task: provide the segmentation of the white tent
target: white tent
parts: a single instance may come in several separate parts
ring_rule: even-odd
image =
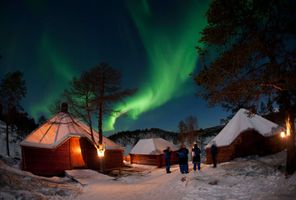
[[[88,126],[77,119],[73,118],[69,113],[60,112],[50,119],[40,127],[34,131],[23,140],[20,144],[23,146],[28,146],[51,149],[55,148],[60,145],[70,137],[87,137],[91,141],[91,137],[90,130]],[[104,137],[103,138],[103,143],[106,147],[106,149],[121,148],[121,147],[110,140]],[[98,140],[98,133],[93,130],[96,143]]]
[[[172,152],[173,151],[177,151],[178,149],[178,147],[172,143],[168,141],[161,138],[153,138],[149,139],[142,139],[137,142],[137,143],[130,152],[130,154],[150,155],[158,155],[163,154],[163,150],[164,150],[169,146]]]
[[[230,145],[239,135],[241,133],[244,131],[252,129],[257,131],[257,132],[265,137],[268,137],[279,133],[279,125],[268,120],[256,114],[250,114],[249,110],[244,109],[240,109],[235,115],[228,123],[220,132],[215,138],[210,141],[206,147],[210,147],[212,143],[212,141],[215,141],[217,146],[219,147],[226,146]]]

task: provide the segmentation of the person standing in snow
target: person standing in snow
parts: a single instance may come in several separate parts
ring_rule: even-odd
[[[217,157],[218,149],[215,141],[214,140],[211,146],[211,154],[213,163],[213,167],[216,168],[217,164]]]
[[[192,158],[193,166],[193,170],[196,171],[196,164],[198,168],[198,173],[200,170],[200,160],[201,162],[200,155],[201,151],[197,144],[195,143],[193,148],[192,151]]]
[[[171,173],[170,168],[171,153],[170,147],[169,146],[164,150],[164,154],[166,169],[166,173]]]
[[[187,173],[189,172],[188,167],[188,155],[189,151],[188,150],[184,144],[182,144],[180,149],[178,150],[177,155],[178,153],[179,163],[180,171],[182,174]]]

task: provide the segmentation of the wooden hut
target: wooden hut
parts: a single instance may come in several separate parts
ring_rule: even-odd
[[[241,157],[251,155],[257,155],[261,156],[278,152],[284,149],[284,143],[280,137],[280,132],[282,129],[276,124],[258,115],[254,114],[250,114],[250,112],[245,109],[240,109],[236,114],[214,139],[212,139],[206,147],[206,161],[207,165],[212,163],[210,148],[214,140],[218,148],[217,163],[226,162],[231,160],[237,157]]]
[[[165,166],[164,155],[163,151],[169,146],[172,152],[171,159],[171,164],[175,164],[178,163],[178,159],[177,155],[178,147],[172,143],[168,141],[161,138],[152,138],[150,139],[143,139],[139,140],[135,146],[133,148],[130,153],[130,160],[131,164],[136,163],[136,164],[155,165],[159,167]]]
[[[104,159],[99,159],[97,155],[97,150],[92,141],[89,127],[77,119],[73,118],[68,112],[64,111],[65,112],[60,112],[30,134],[21,142],[22,158],[22,169],[33,173],[37,175],[49,176],[62,175],[65,170],[86,168],[103,171],[106,171],[122,167],[123,163],[123,148],[103,136],[103,143],[106,149]],[[94,131],[95,141],[98,141],[98,133]]]

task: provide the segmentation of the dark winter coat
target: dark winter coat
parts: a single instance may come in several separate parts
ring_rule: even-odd
[[[193,155],[192,160],[194,163],[200,162],[200,158],[201,150],[196,146],[194,146],[194,148],[192,150]]]
[[[163,151],[164,153],[164,157],[166,162],[169,162],[171,157],[171,151],[167,149]]]
[[[187,148],[185,147],[180,149],[179,149],[177,153],[178,155],[179,160],[179,164],[187,164],[188,162],[188,154],[189,152]]]
[[[218,148],[217,148],[216,144],[212,144],[211,149],[211,154],[214,158],[216,156],[218,152]]]

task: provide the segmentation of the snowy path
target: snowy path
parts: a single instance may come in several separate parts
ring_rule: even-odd
[[[140,175],[123,177],[119,179],[115,180],[101,181],[99,180],[88,185],[83,188],[83,194],[77,197],[79,199],[94,199],[98,198],[107,200],[110,199],[114,200],[116,199],[127,200],[145,199],[149,200],[154,199],[173,199],[182,199],[184,191],[185,182],[180,181],[182,177],[178,170],[178,166],[172,166],[172,174],[166,174],[164,169],[154,169],[152,172],[145,175]]]
[[[177,165],[173,166],[171,174],[166,174],[164,168],[160,169],[155,168],[149,173],[142,175],[132,175],[120,178],[116,180],[110,177],[92,178],[90,183],[82,188],[82,193],[76,198],[83,200],[99,199],[110,200],[154,200],[158,199],[163,200],[167,199],[182,200],[236,200],[263,200],[267,199],[272,200],[292,200],[296,199],[296,176],[295,174],[287,180],[282,173],[275,168],[276,164],[284,162],[278,158],[282,155],[277,155],[276,161],[271,157],[256,159],[240,159],[219,165],[215,169],[208,165],[202,165],[202,172],[198,174],[191,172],[186,175],[186,181],[182,182],[181,180],[184,176],[180,174],[179,170]]]

